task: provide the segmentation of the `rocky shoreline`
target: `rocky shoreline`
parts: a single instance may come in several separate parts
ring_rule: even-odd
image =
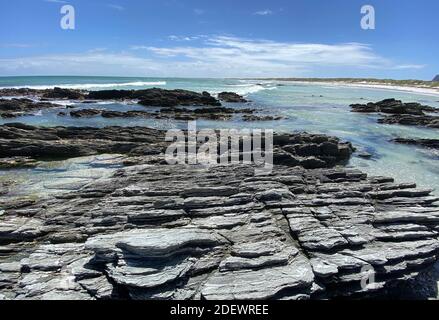
[[[331,169],[308,170],[304,168],[277,166],[271,176],[255,177],[253,168],[246,166],[229,166],[200,169],[195,167],[142,164],[119,170],[112,177],[101,179],[78,190],[30,203],[15,204],[3,211],[0,227],[0,295],[8,299],[316,299],[348,297],[352,298],[384,296],[394,285],[415,278],[419,273],[436,262],[439,247],[438,234],[439,208],[433,204],[439,199],[430,195],[430,190],[418,190],[411,184],[395,184],[391,178],[369,177],[357,170]],[[376,270],[376,282],[361,288],[361,282],[370,270]]]
[[[164,131],[141,127],[42,127],[12,123],[0,126],[0,168],[35,167],[41,161],[108,154],[121,155],[104,161],[115,166],[114,172],[63,188],[43,197],[11,198],[9,192],[11,182],[0,182],[0,299],[69,299],[73,300],[104,299],[208,299],[273,299],[390,298],[395,296],[395,289],[417,281],[437,263],[439,252],[439,198],[432,195],[432,190],[420,189],[413,183],[396,183],[392,178],[369,176],[359,170],[343,168],[355,151],[354,146],[335,137],[305,133],[275,134],[273,155],[274,169],[270,175],[256,175],[254,166],[241,164],[209,166],[168,165],[164,160],[164,153],[169,144],[164,141]],[[228,92],[218,95],[218,100],[207,93],[194,93],[189,91],[152,89],[137,91],[114,90],[95,92],[62,89],[46,90],[18,89],[0,92],[6,96],[33,95],[41,99],[116,100],[137,99],[146,107],[160,107],[161,111],[109,111],[94,109],[70,110],[71,117],[151,117],[168,115],[173,118],[196,119],[203,116],[218,119],[238,113],[255,121],[275,119],[255,114],[256,110],[222,107],[220,100],[229,103],[247,103],[244,97]],[[354,111],[423,117],[434,112],[430,107],[387,100],[381,103],[353,106]],[[33,100],[13,99],[11,103],[22,107],[10,110],[0,108],[1,112],[29,112],[37,109]],[[395,139],[397,143],[416,144],[436,149],[438,141]],[[431,276],[421,278],[431,284],[438,280]],[[45,101],[39,108],[51,108]]]

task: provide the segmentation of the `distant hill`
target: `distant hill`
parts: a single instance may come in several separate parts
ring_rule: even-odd
[[[438,75],[432,80],[435,82],[439,82],[439,75]]]

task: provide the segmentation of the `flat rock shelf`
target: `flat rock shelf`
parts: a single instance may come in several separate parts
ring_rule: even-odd
[[[276,166],[270,176],[255,176],[253,167],[240,165],[203,168],[154,164],[141,164],[117,170],[112,176],[99,179],[77,190],[30,202],[12,204],[0,212],[0,298],[7,299],[309,299],[372,297],[386,294],[393,286],[414,278],[437,260],[439,249],[439,208],[433,204],[439,200],[430,195],[430,190],[421,190],[410,184],[396,184],[391,178],[366,176],[361,171],[335,168],[306,169],[299,167]],[[366,272],[375,271],[375,282],[365,286],[361,285]]]

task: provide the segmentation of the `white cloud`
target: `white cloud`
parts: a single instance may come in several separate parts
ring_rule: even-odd
[[[123,6],[115,4],[108,4],[108,7],[116,10],[121,11],[125,10],[125,8]]]
[[[254,15],[258,15],[263,16],[272,15],[275,13],[271,10],[267,9],[265,10],[263,10],[255,12]]]
[[[192,11],[197,15],[202,15],[206,12],[204,11],[206,10],[197,8]]]
[[[397,65],[393,68],[398,70],[415,69],[422,69],[426,67],[428,65],[422,64],[406,64],[402,65]]]
[[[183,36],[171,35],[167,38],[170,40],[175,41],[193,41],[198,40],[204,36]]]
[[[322,70],[330,69],[336,73],[341,73],[348,70],[359,76],[367,70],[393,70],[420,69],[423,65],[409,64],[398,64],[375,53],[371,46],[359,43],[328,44],[279,42],[266,40],[253,40],[234,37],[216,36],[212,37],[198,36],[201,41],[194,45],[178,45],[167,47],[154,47],[146,45],[131,46],[132,53],[112,53],[100,50],[95,50],[80,54],[50,55],[9,59],[0,59],[0,74],[82,74],[86,69],[87,75],[166,76],[197,77],[292,77],[321,75]],[[179,40],[193,37],[174,37]]]

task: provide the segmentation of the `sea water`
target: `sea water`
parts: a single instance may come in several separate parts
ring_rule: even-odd
[[[398,182],[416,182],[419,187],[436,189],[435,193],[439,195],[439,152],[418,147],[402,145],[391,142],[395,137],[412,138],[439,138],[439,131],[434,129],[395,125],[377,124],[378,115],[354,113],[350,112],[349,104],[374,102],[388,98],[394,98],[409,102],[417,102],[439,108],[439,95],[403,92],[397,90],[355,87],[336,85],[233,79],[124,78],[120,77],[6,77],[0,79],[0,87],[26,87],[40,89],[57,87],[92,90],[125,89],[142,89],[156,87],[167,89],[184,89],[196,91],[207,91],[214,95],[223,91],[231,91],[245,96],[252,101],[248,104],[233,104],[237,108],[256,108],[263,114],[285,116],[284,121],[244,122],[238,116],[228,121],[198,121],[197,128],[250,128],[273,129],[277,132],[298,132],[321,133],[335,136],[353,143],[356,148],[374,155],[370,159],[363,159],[355,155],[347,165],[373,175],[391,176]],[[182,121],[133,118],[125,119],[106,119],[99,117],[77,119],[66,116],[58,116],[60,110],[54,109],[40,112],[34,116],[26,116],[13,119],[0,119],[0,124],[15,122],[46,126],[83,126],[102,127],[115,125],[122,126],[144,126],[162,129],[186,128],[188,124]],[[74,101],[59,101],[65,105],[74,105],[78,108],[94,108],[123,111],[134,110],[156,110],[153,108],[146,108],[132,102],[118,102],[114,101],[85,104]]]

